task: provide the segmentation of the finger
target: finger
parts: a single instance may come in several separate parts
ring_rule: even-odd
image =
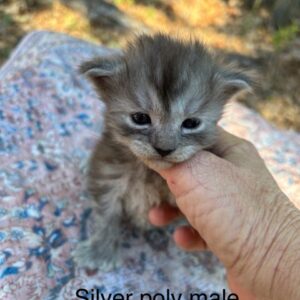
[[[237,166],[249,168],[250,166],[254,169],[258,169],[262,167],[263,161],[254,145],[248,141],[231,134],[220,127],[218,129],[218,138],[216,143],[211,149],[212,152],[218,156],[225,159],[230,162]],[[249,165],[249,160],[251,162]]]
[[[178,208],[172,206],[167,204],[164,204],[159,206],[151,208],[149,214],[149,219],[152,224],[156,226],[162,226],[166,225],[170,223],[176,219],[182,216],[182,214],[179,210]]]
[[[246,142],[247,141],[234,135],[226,131],[222,128],[218,126],[218,136],[215,144],[212,146],[211,151],[220,157],[226,158],[226,154],[230,153],[232,148],[234,148]]]
[[[175,242],[179,247],[185,249],[183,250],[189,251],[206,250],[207,246],[205,242],[198,233],[197,231],[190,226],[184,226],[177,228],[173,235]]]
[[[189,160],[183,163],[177,165],[169,169],[165,169],[159,173],[165,178],[170,189],[173,194],[177,199],[193,190],[211,180],[215,177],[216,170],[222,169],[220,170],[228,169],[226,165],[231,164],[212,153],[207,151],[201,151]],[[180,210],[182,208],[179,206]]]
[[[195,189],[198,188],[198,193],[202,192],[203,193],[212,186],[217,186],[223,182],[223,174],[231,174],[230,170],[234,170],[235,167],[254,168],[257,170],[264,169],[264,165],[255,148],[252,144],[229,133],[220,128],[219,129],[219,136],[215,145],[211,149],[212,152],[202,150],[189,160],[183,163],[174,166],[168,169],[165,169],[159,172],[166,180],[171,191],[177,199]],[[177,203],[180,209],[182,209],[179,203]]]

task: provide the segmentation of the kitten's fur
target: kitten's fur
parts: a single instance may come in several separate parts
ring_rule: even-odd
[[[142,35],[129,45],[122,54],[109,57],[99,57],[83,64],[80,69],[94,84],[107,107],[104,134],[95,149],[90,161],[88,177],[88,188],[96,204],[96,229],[94,235],[88,240],[80,244],[75,253],[75,259],[79,265],[94,268],[111,266],[116,257],[120,235],[120,221],[126,215],[132,223],[145,228],[149,226],[147,216],[150,208],[163,202],[175,203],[163,179],[149,167],[156,169],[168,167],[175,163],[185,161],[200,150],[212,146],[216,137],[216,125],[221,115],[225,103],[237,93],[250,87],[251,81],[243,72],[231,68],[219,66],[201,43],[195,41],[189,42],[180,41],[161,34],[153,36]],[[142,111],[150,116],[151,124],[145,128],[133,123],[130,115]],[[181,127],[183,121],[189,118],[198,118],[202,120],[202,124],[194,130],[186,130]],[[154,148],[175,150],[167,156],[161,156]]]

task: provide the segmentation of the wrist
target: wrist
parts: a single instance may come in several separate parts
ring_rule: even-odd
[[[268,267],[272,275],[270,289],[271,299],[300,299],[300,280],[299,276],[300,262],[300,212],[282,192],[277,198],[280,208],[278,211],[278,215],[274,226],[278,225],[277,230],[269,247],[268,257],[266,257],[265,262],[266,267]]]
[[[239,283],[257,296],[257,299],[270,299],[274,300],[289,299],[300,299],[299,290],[300,283],[297,274],[300,267],[300,212],[293,205],[284,194],[280,192],[268,197],[268,199],[263,199],[262,201],[270,202],[265,209],[260,209],[260,215],[250,231],[244,244],[244,249],[241,249],[239,260],[230,272],[241,282]]]

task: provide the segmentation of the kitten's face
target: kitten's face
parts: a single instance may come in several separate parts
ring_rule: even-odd
[[[216,124],[222,111],[213,105],[209,105],[201,96],[200,91],[194,87],[195,83],[191,82],[170,97],[168,105],[162,100],[159,91],[148,82],[143,81],[132,95],[121,94],[117,105],[108,105],[107,118],[107,124],[114,134],[116,139],[128,147],[140,159],[152,167],[159,168],[163,168],[171,166],[171,164],[185,161],[201,149],[211,146],[215,140]]]
[[[88,74],[93,81],[107,105],[106,124],[108,129],[120,143],[126,146],[140,159],[153,168],[165,168],[188,159],[200,150],[213,145],[216,135],[216,125],[222,113],[223,107],[227,100],[240,90],[248,87],[245,76],[240,73],[218,68],[201,44],[197,43],[187,44],[173,40],[165,36],[160,35],[153,37],[142,36],[128,48],[124,55],[113,57],[108,59],[100,58],[87,63],[82,66],[82,71]]]

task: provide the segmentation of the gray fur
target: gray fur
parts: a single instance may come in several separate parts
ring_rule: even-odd
[[[125,215],[133,223],[143,228],[149,227],[147,216],[150,208],[163,202],[176,204],[164,181],[153,169],[165,168],[188,159],[200,150],[212,146],[216,137],[216,125],[221,116],[224,106],[228,100],[241,90],[249,89],[251,81],[244,73],[231,67],[222,67],[217,64],[215,59],[204,47],[201,43],[194,41],[184,42],[159,34],[152,37],[145,35],[138,37],[122,54],[106,58],[96,58],[82,65],[81,72],[87,75],[94,84],[107,107],[104,135],[95,148],[90,161],[88,179],[88,188],[96,204],[97,210],[97,230],[93,236],[78,247],[74,256],[80,266],[101,267],[111,265],[115,259],[120,238],[120,222]],[[130,117],[131,113],[142,112],[151,116],[151,124],[143,127],[134,124]],[[199,118],[203,123],[196,129],[182,129],[181,124],[186,118]],[[176,149],[164,158],[155,149]]]

